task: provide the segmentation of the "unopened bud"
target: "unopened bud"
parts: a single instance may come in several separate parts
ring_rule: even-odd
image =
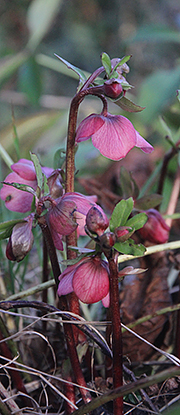
[[[51,197],[54,199],[56,199],[63,195],[62,177],[59,170],[57,169],[52,172],[52,174],[48,177],[47,181],[50,192]]]
[[[118,99],[122,94],[123,96],[123,89],[120,80],[111,78],[113,79],[106,80],[104,84],[104,92],[106,96],[113,99]]]
[[[32,227],[33,215],[32,214],[22,222],[17,224],[13,227],[13,230],[10,238],[9,239],[6,249],[6,255],[9,260],[16,261],[18,262],[22,260],[28,254],[32,247],[34,239],[33,236],[32,231]]]
[[[114,233],[110,232],[107,232],[103,234],[100,238],[100,244],[102,248],[107,249],[111,249],[114,245],[116,241],[116,238]]]
[[[124,242],[128,239],[130,238],[130,237],[134,232],[131,227],[126,226],[123,226],[116,228],[114,232],[116,237],[116,242]]]
[[[100,206],[95,206],[91,207],[86,216],[86,225],[89,231],[93,234],[100,236],[102,235],[109,225],[109,221],[107,217]]]
[[[146,211],[145,212],[148,217],[148,220],[142,228],[138,230],[138,232],[143,239],[153,243],[156,244],[162,243],[166,243],[168,239],[170,229],[161,215],[156,209],[150,209]]]

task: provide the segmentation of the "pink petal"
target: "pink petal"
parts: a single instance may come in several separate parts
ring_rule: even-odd
[[[33,198],[33,197],[34,196],[27,192],[19,190],[11,186],[5,185],[4,184],[2,188],[0,191],[0,195],[1,199],[5,201],[5,204],[8,209],[12,211],[21,212],[23,213],[31,210],[31,206]],[[37,182],[36,180],[32,181],[29,181],[22,178],[17,174],[13,172],[6,177],[5,181],[11,183],[16,182],[14,183],[24,184],[30,186],[31,186],[35,191],[37,186]]]
[[[97,302],[103,299],[107,294],[109,290],[109,279],[107,269],[103,265],[103,261],[98,257],[91,258],[85,259],[83,263],[78,266],[74,273],[72,285],[75,293],[82,302],[90,304]]]
[[[110,294],[108,291],[108,294],[102,299],[102,303],[105,308],[108,308],[110,305]]]
[[[61,274],[59,278],[60,282],[58,287],[58,291],[57,292],[59,296],[68,294],[72,292],[73,290],[72,281],[75,269],[75,265],[71,265],[73,266],[68,266],[65,271]]]
[[[136,147],[139,147],[143,152],[147,153],[151,153],[154,149],[140,134],[136,131]]]
[[[67,201],[62,198],[58,198],[60,199],[56,199],[56,204],[55,204],[49,209],[48,216],[48,221],[51,229],[52,229],[62,235],[68,235],[75,231],[78,225],[75,221],[74,212],[76,207],[74,202],[72,201],[67,200]]]
[[[64,248],[63,247],[62,239],[62,235],[60,234],[52,228],[51,229],[51,234],[54,244],[55,248],[61,251],[63,251]]]
[[[88,139],[97,131],[101,128],[104,123],[103,117],[102,119],[101,116],[96,114],[91,114],[91,115],[84,119],[80,124],[76,132],[76,140],[75,138],[76,143],[87,140]]]
[[[33,162],[29,160],[25,159],[21,159],[16,163],[14,163],[11,167],[13,171],[17,173],[20,177],[26,180],[30,180],[31,181],[36,180],[36,174]]]
[[[41,168],[43,173],[44,173],[47,178],[51,175],[54,170],[54,169],[47,167],[43,167]]]
[[[135,130],[132,124],[128,119],[123,116],[117,115],[117,116],[109,114],[107,117],[103,117],[104,123],[100,129],[93,134],[92,138],[92,142],[95,147],[100,151],[102,155],[110,159],[115,160],[119,160],[125,157],[130,150],[135,146],[136,140],[136,135]]]
[[[84,196],[83,194],[76,192],[69,192],[62,196],[62,201],[72,201],[74,202],[76,206],[76,210],[81,213],[85,215],[86,215],[88,211],[91,207],[95,205],[95,201],[97,200],[97,196]]]

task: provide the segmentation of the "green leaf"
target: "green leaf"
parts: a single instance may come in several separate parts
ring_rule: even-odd
[[[12,232],[13,227],[18,223],[22,223],[25,221],[21,219],[14,219],[16,220],[11,220],[6,222],[0,223],[0,240],[2,240],[10,237],[10,236]]]
[[[0,60],[0,85],[1,85],[12,76],[23,63],[27,60],[28,56],[27,52],[21,52],[15,55],[6,56],[5,58],[1,59]]]
[[[122,243],[119,242],[114,245],[114,248],[119,252],[128,255],[139,256],[143,255],[146,250],[146,248],[141,244],[135,244],[135,243],[132,239],[128,239],[128,240]]]
[[[177,95],[176,95],[179,102],[180,102],[180,90],[177,90]]]
[[[62,5],[62,0],[34,0],[30,2],[30,5],[27,12],[27,24],[29,31],[30,36],[27,47],[28,48],[34,51],[34,50],[39,44],[45,35],[49,30],[53,21],[60,9],[61,3]]]
[[[124,111],[131,112],[140,112],[144,110],[145,108],[146,107],[142,107],[136,104],[130,100],[124,97],[121,97],[123,98],[117,100],[116,102],[115,100],[115,104],[116,104],[121,107]]]
[[[113,233],[114,229],[120,226],[125,226],[128,218],[130,214],[132,211],[134,203],[132,198],[130,198],[126,200],[122,199],[115,207],[112,214],[110,221],[110,229]]]
[[[135,199],[137,198],[139,194],[139,190],[137,185],[133,178],[131,173],[122,166],[120,170],[120,184],[122,191],[122,196],[125,200],[126,199],[129,197],[134,197]]]
[[[136,35],[127,39],[127,43],[140,41],[147,42],[171,42],[180,43],[180,35],[179,31],[177,31],[173,30],[166,26],[162,26],[158,25],[159,26],[153,25],[144,25],[146,26],[141,26],[136,33]]]
[[[19,88],[24,94],[26,94],[28,101],[33,105],[37,105],[38,102],[41,95],[42,89],[42,78],[41,74],[40,67],[37,63],[34,57],[31,57],[20,67],[19,72],[19,78],[18,82]]]
[[[116,70],[120,65],[121,67],[124,63],[128,62],[131,57],[131,55],[126,55],[128,56],[125,56],[115,65],[114,70]]]
[[[148,218],[146,214],[143,212],[141,213],[140,213],[136,215],[129,219],[126,223],[126,225],[131,227],[135,229],[135,231],[143,227],[145,223],[146,223]]]
[[[32,194],[34,196],[36,196],[36,192],[35,191],[32,187],[27,185],[21,184],[14,182],[15,183],[4,182],[0,182],[6,185],[8,185],[14,187],[19,190],[24,191],[25,191]]]
[[[36,173],[37,179],[37,183],[39,188],[42,189],[43,183],[43,175],[40,163],[38,157],[37,158],[36,154],[30,152],[31,159],[34,165]]]
[[[143,102],[146,107],[146,109],[142,112],[140,116],[142,121],[146,123],[150,123],[175,99],[176,91],[179,86],[180,82],[180,64],[175,69],[165,70],[160,70],[147,77],[141,86],[140,93],[138,98],[139,102]]]
[[[61,148],[59,149],[55,152],[53,165],[54,167],[54,169],[58,169],[62,168],[62,166],[65,161],[66,157],[66,153],[64,149]]]
[[[106,73],[107,77],[109,78],[111,71],[112,67],[111,66],[111,62],[110,58],[108,54],[104,52],[105,53],[102,53],[101,57],[101,61]]]
[[[149,194],[151,195],[147,195],[143,196],[135,201],[134,206],[136,209],[145,210],[156,207],[162,202],[163,196],[158,194]]]
[[[87,79],[86,76],[82,70],[75,66],[70,63],[61,57],[56,54],[54,54],[63,64],[67,66],[68,69],[70,69],[76,73],[79,77],[80,83],[83,84],[86,80]]]

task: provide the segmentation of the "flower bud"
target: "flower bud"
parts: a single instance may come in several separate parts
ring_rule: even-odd
[[[100,238],[100,244],[103,250],[104,249],[111,249],[114,245],[116,241],[116,238],[114,233],[110,232],[107,232],[103,234]]]
[[[28,253],[31,249],[33,244],[34,238],[33,239],[32,229],[33,215],[30,215],[29,217],[23,220],[23,222],[16,224],[13,228],[13,230],[10,238],[9,239],[6,249],[6,255],[9,260],[18,262],[22,260]]]
[[[56,199],[63,195],[62,177],[59,170],[57,169],[52,172],[52,174],[48,177],[47,181],[51,197],[54,199]]]
[[[103,211],[101,207],[96,205],[96,206],[91,207],[86,216],[86,225],[88,229],[92,234],[96,234],[99,236],[101,236],[107,228],[109,225],[109,221],[107,217]]]
[[[114,232],[116,237],[116,242],[124,242],[128,239],[130,238],[130,237],[134,232],[131,227],[125,226],[121,226],[117,228],[116,228]]]
[[[123,96],[123,89],[120,80],[111,78],[113,79],[106,80],[104,84],[104,92],[106,96],[113,99],[118,99],[122,94]]]
[[[144,226],[138,231],[142,239],[146,240],[155,244],[164,243],[166,243],[168,239],[169,235],[170,228],[169,227],[158,211],[154,209],[150,209],[146,211],[145,212],[148,217],[148,219]]]

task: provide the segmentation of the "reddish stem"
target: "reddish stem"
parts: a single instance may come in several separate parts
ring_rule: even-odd
[[[64,330],[67,344],[68,352],[76,382],[78,384],[81,386],[80,391],[82,398],[85,403],[88,403],[91,399],[90,393],[86,389],[82,389],[87,387],[81,368],[78,357],[77,352],[75,345],[74,337],[72,327],[70,324],[64,324]],[[47,247],[52,267],[54,277],[57,287],[58,287],[59,282],[58,278],[61,272],[58,261],[56,252],[50,231],[46,222],[45,215],[39,218],[38,222],[41,228]],[[59,298],[60,310],[68,310],[68,306],[66,298],[64,296]]]
[[[115,389],[123,385],[123,366],[122,343],[121,323],[120,316],[119,298],[118,281],[118,275],[117,266],[112,255],[108,259],[109,264],[110,276],[110,305],[112,324],[112,340],[113,362],[113,385]],[[114,415],[123,415],[123,397],[118,397],[120,398],[115,399],[113,403],[114,407]]]

